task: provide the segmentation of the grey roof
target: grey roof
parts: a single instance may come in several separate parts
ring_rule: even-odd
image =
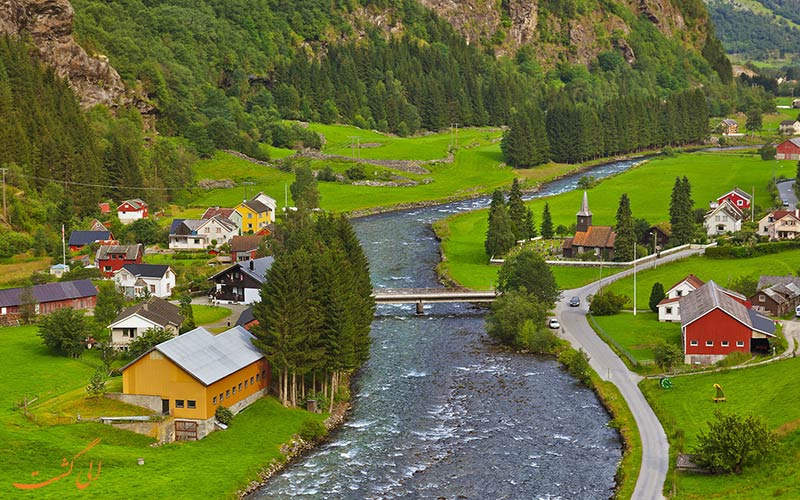
[[[165,275],[170,266],[166,265],[144,264],[126,264],[122,267],[135,276],[139,277],[160,278]]]
[[[783,120],[785,121],[781,121],[780,124],[782,126],[793,126],[796,122],[797,124],[797,120]]]
[[[236,322],[236,326],[244,326],[251,322],[255,320],[252,307],[249,307],[243,311],[240,315]]]
[[[750,328],[771,335],[774,331],[774,324],[771,330],[765,330],[765,323],[757,317],[754,323],[752,312],[740,302],[732,298],[730,294],[740,295],[720,287],[712,279],[690,294],[683,297],[679,302],[681,314],[681,324],[683,328],[716,308],[720,309],[736,320]],[[767,318],[763,318],[767,321],[772,322]]]
[[[78,280],[52,283],[32,286],[32,291],[36,303],[42,303],[53,302],[71,299],[95,296],[97,295],[97,290],[90,280]],[[6,307],[19,306],[22,302],[19,297],[25,287],[15,288],[0,290],[0,307]]]
[[[211,276],[207,279],[211,280],[235,268],[240,268],[242,272],[248,275],[260,283],[264,283],[266,280],[266,273],[272,266],[275,259],[271,256],[250,260],[246,262],[237,263]]]
[[[794,276],[780,276],[762,275],[759,279],[757,286],[757,290],[769,287],[776,284],[782,284],[784,285],[793,284],[796,286],[800,287],[800,277]]]
[[[766,317],[751,309],[748,309],[748,313],[752,328],[752,329],[768,335],[773,336],[776,329],[774,321]]]
[[[165,300],[158,297],[151,297],[148,301],[136,304],[123,310],[113,321],[112,325],[122,320],[134,315],[138,315],[164,327],[171,325],[178,327],[182,324],[184,318],[180,313],[180,307],[170,303]]]
[[[217,335],[213,335],[205,329],[200,327],[157,345],[151,350],[157,350],[203,384],[207,386],[263,358],[264,354],[253,345],[252,341],[255,337],[241,326],[237,326]],[[124,367],[125,370],[151,351],[144,354]]]
[[[727,125],[738,125],[738,124],[735,120],[731,119],[723,119],[722,122],[723,123]]]
[[[787,298],[782,294],[770,287],[762,290],[757,293],[762,293],[766,295],[772,299],[772,300],[778,304],[781,304],[787,302]]]
[[[83,246],[99,241],[110,240],[111,231],[77,231],[71,231],[68,244],[71,246]]]
[[[254,199],[244,202],[244,205],[247,206],[253,210],[258,213],[267,212],[271,211],[271,208],[256,199]]]
[[[143,248],[141,244],[136,244],[134,245],[101,245],[98,249],[96,256],[96,260],[104,260],[108,258],[108,254],[125,254],[125,260],[135,260],[141,253],[143,256]]]
[[[586,191],[584,191],[583,196],[581,207],[580,211],[575,215],[582,216],[591,216],[592,214],[590,210],[589,209],[588,200],[588,196]]]

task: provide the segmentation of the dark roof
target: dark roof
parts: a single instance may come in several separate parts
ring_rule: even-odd
[[[798,121],[796,120],[785,120],[780,122],[780,125],[785,126],[792,126]]]
[[[681,326],[685,327],[715,309],[719,309],[749,328],[766,334],[773,335],[775,328],[771,320],[760,315],[732,297],[733,292],[718,286],[714,281],[710,280],[692,293],[685,296],[681,299],[679,305],[681,312]],[[770,322],[771,328],[764,322]]]
[[[706,283],[693,274],[690,274],[675,284],[666,291],[668,292],[672,290],[680,284],[685,282],[689,284],[695,289],[699,288]]]
[[[134,315],[138,315],[164,327],[171,325],[178,327],[182,324],[184,318],[180,313],[180,307],[170,303],[165,300],[158,297],[151,297],[148,301],[136,304],[126,309],[119,314],[112,323],[112,325],[122,320]]]
[[[791,284],[795,284],[796,286],[800,286],[800,277],[794,276],[778,276],[762,275],[759,279],[757,286],[757,290],[759,290],[778,284],[786,285]]]
[[[750,318],[751,324],[753,329],[766,334],[773,336],[776,329],[775,323],[770,319],[751,309],[748,309],[748,313]]]
[[[170,267],[167,265],[141,264],[126,264],[122,267],[135,276],[139,277],[162,278]]]
[[[244,310],[236,321],[235,326],[242,326],[244,327],[255,320],[252,307],[248,307],[248,308]]]
[[[266,279],[265,277],[266,273],[271,267],[274,261],[274,257],[268,256],[235,264],[209,277],[208,280],[212,280],[221,275],[226,274],[230,271],[237,268],[260,283],[264,283]]]
[[[71,231],[68,244],[71,246],[83,246],[99,241],[110,240],[111,231]]]
[[[259,213],[271,211],[271,208],[256,199],[253,199],[248,201],[244,202],[244,205],[252,209],[257,213]]]
[[[173,220],[170,227],[169,234],[177,234],[176,232],[178,228],[186,219],[173,219]]]
[[[230,252],[240,252],[249,251],[257,249],[260,244],[264,239],[264,236],[254,235],[240,235],[232,237],[230,244]]]
[[[135,260],[140,254],[143,255],[143,248],[141,244],[136,244],[134,245],[101,245],[97,252],[96,261],[108,259],[108,254],[125,254],[125,260]]]
[[[33,286],[32,290],[36,303],[54,302],[71,299],[95,296],[97,295],[97,290],[90,280],[77,280],[73,281],[51,283]],[[0,306],[5,307],[19,306],[21,304],[20,295],[25,288],[24,287],[15,288],[0,290]]]

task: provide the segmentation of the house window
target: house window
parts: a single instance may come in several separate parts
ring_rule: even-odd
[[[251,376],[250,379],[250,384],[253,385],[254,383],[254,377]]]
[[[762,294],[760,294],[759,297],[759,302],[765,302],[765,296]]]
[[[200,244],[200,240],[201,241],[199,238],[195,238],[194,240],[193,238],[193,243],[196,244]]]
[[[130,338],[134,338],[136,335],[136,329],[134,328],[125,328],[123,329],[122,330],[122,336],[125,337]]]
[[[151,294],[156,292],[156,286],[152,284],[150,285],[149,286]]]
[[[721,219],[722,218],[718,215],[715,216],[715,221],[719,222]]]
[[[698,346],[698,341],[696,340],[691,340],[690,343],[691,346]]]
[[[224,400],[224,396],[223,393],[220,393],[219,395],[219,399],[220,403]]]
[[[724,347],[728,347],[729,345],[729,341],[721,341],[721,346]]]
[[[681,290],[677,290],[676,292],[676,296],[679,297],[681,297],[683,293],[683,291]]]
[[[666,310],[666,314],[672,314],[672,307],[667,307]]]
[[[248,223],[248,229],[252,229],[252,227],[253,227],[251,223]]]
[[[190,409],[196,409],[196,400],[188,400],[187,403],[187,407]]]
[[[176,400],[175,399],[175,404],[176,408],[184,408],[184,400],[180,399]]]
[[[737,200],[737,206],[743,206],[743,200]]]
[[[0,309],[0,314],[5,315],[7,314],[7,309],[6,307],[2,307],[1,311]]]
[[[242,389],[242,385],[241,381],[238,385],[238,389],[241,393]]]
[[[236,385],[232,386],[232,394],[234,394],[235,396],[236,392],[236,386],[234,386]]]
[[[230,398],[230,390],[226,390],[226,398]]]
[[[252,215],[253,215],[252,213],[248,213],[247,216],[248,219],[252,219]]]
[[[265,371],[263,369],[261,372],[261,376],[262,380],[265,379],[266,375]]]
[[[247,388],[248,386],[248,381],[246,378],[244,382],[244,387]]]
[[[219,234],[221,233],[221,228],[217,227],[216,229],[216,233]]]
[[[708,347],[713,347],[714,343],[713,340],[706,340],[705,342],[705,346]]]
[[[215,405],[217,405],[217,396],[214,396],[212,400],[212,404]]]
[[[112,272],[112,266],[104,266],[103,268],[104,272]]]
[[[736,343],[736,347],[744,347],[744,341],[737,341]]]

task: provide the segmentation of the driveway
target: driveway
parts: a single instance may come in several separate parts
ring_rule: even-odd
[[[590,364],[600,377],[615,384],[625,399],[638,425],[642,443],[642,462],[636,486],[632,496],[632,500],[653,500],[663,498],[662,491],[669,463],[669,447],[665,433],[657,417],[639,389],[638,384],[642,377],[630,371],[622,361],[603,340],[599,338],[590,326],[586,317],[588,310],[586,297],[597,293],[600,287],[633,273],[632,269],[611,276],[577,289],[565,290],[562,295],[563,299],[557,305],[557,312],[563,328],[563,335],[576,349],[581,348],[590,356]],[[639,271],[661,264],[701,253],[702,249],[682,251],[636,267]],[[571,296],[579,296],[582,300],[581,307],[569,307],[568,301]]]

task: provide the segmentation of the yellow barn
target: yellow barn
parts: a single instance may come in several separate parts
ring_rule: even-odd
[[[123,385],[123,394],[161,398],[162,413],[172,415],[176,420],[183,419],[199,422],[201,429],[200,438],[212,430],[215,412],[219,406],[225,406],[235,413],[266,394],[270,377],[269,365],[262,352],[252,344],[253,335],[239,325],[215,336],[201,327],[157,345],[128,364],[122,369]]]

